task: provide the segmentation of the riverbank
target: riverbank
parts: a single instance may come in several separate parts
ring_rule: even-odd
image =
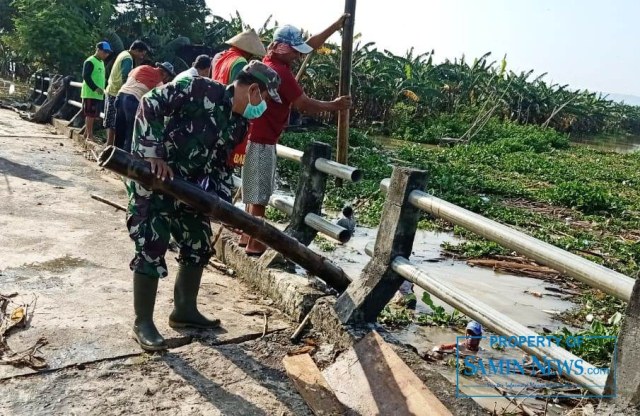
[[[528,126],[520,128],[509,125],[510,138],[484,137],[482,142],[450,147],[426,147],[409,143],[386,148],[361,132],[351,131],[350,163],[364,170],[364,181],[338,188],[330,181],[325,202],[326,209],[338,211],[344,204],[350,204],[355,208],[358,224],[374,227],[378,225],[385,197],[379,190],[380,180],[390,176],[393,165],[409,166],[427,170],[430,176],[427,192],[497,221],[514,227],[528,234],[634,278],[638,278],[640,257],[640,153],[620,154],[571,145],[567,137],[552,130]],[[603,293],[563,277],[582,294],[574,298],[580,307],[562,315],[564,322],[579,328],[617,333],[619,312],[623,312],[625,304]],[[420,223],[420,228],[438,231],[451,231],[464,241],[452,243],[445,241],[441,246],[442,254],[462,259],[492,258],[514,254],[463,229],[425,215]],[[313,139],[335,144],[335,133],[329,130],[301,133],[286,133],[282,144],[301,149]],[[279,174],[282,182],[295,189],[297,165],[281,161]]]

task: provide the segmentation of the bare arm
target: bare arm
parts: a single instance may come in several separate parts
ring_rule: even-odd
[[[346,19],[350,14],[343,14],[337,21],[332,24],[326,29],[320,33],[312,36],[305,42],[314,49],[317,49],[321,47],[331,35],[342,28]]]
[[[304,113],[318,113],[332,111],[338,111],[346,109],[351,106],[351,96],[345,96],[339,97],[332,101],[323,101],[314,99],[303,93],[300,97],[293,102],[292,106],[297,110]]]

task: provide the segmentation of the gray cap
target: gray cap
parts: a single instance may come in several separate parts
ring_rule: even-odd
[[[175,77],[176,74],[173,65],[169,62],[165,62],[161,63],[156,63],[156,67],[160,68],[166,71],[170,76]]]

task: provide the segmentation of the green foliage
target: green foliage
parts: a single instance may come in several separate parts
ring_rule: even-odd
[[[13,0],[0,0],[0,34],[4,33],[8,33],[13,31],[14,27],[13,20],[15,13],[15,5],[13,4]]]
[[[425,325],[431,325],[453,327],[463,327],[466,323],[467,318],[457,310],[453,309],[452,313],[447,313],[442,306],[435,305],[430,296],[427,292],[423,292],[422,301],[429,306],[432,311],[432,314],[420,314],[417,319],[417,323]]]
[[[4,41],[18,54],[44,67],[56,70],[61,73],[72,74],[81,72],[83,60],[92,53],[95,44],[100,40],[99,33],[101,28],[106,26],[109,18],[114,10],[110,0],[15,0],[13,4],[16,10],[16,16],[14,20],[15,32],[3,37]]]
[[[271,221],[278,223],[287,223],[289,220],[288,216],[279,210],[270,206],[267,206],[265,214],[265,218]]]
[[[335,250],[336,249],[336,245],[335,243],[330,241],[319,235],[317,235],[314,240],[320,250],[324,252],[331,252]]]
[[[493,255],[505,255],[510,252],[496,243],[484,240],[474,240],[470,241],[466,241],[456,244],[446,242],[442,244],[442,248],[449,253],[453,253],[461,257],[468,258],[474,258],[485,257]]]
[[[551,335],[555,336],[560,338],[559,346],[597,367],[610,367],[616,343],[616,339],[620,330],[621,320],[622,315],[617,315],[615,320],[610,324],[605,324],[599,320],[595,320],[591,323],[590,328],[581,331],[573,332],[565,327]],[[584,341],[579,343],[573,342],[567,342],[568,339],[574,339],[581,336]],[[601,337],[610,337],[608,338],[599,338]]]
[[[120,12],[113,21],[111,26],[116,32],[125,36],[127,41],[130,42],[140,37],[149,42],[153,48],[161,48],[169,41],[176,38],[185,37],[199,43],[204,42],[206,20],[210,15],[210,11],[207,6],[205,0],[117,0],[118,5],[122,7]]]
[[[576,209],[588,214],[601,212],[614,214],[620,211],[624,203],[620,198],[611,194],[610,190],[600,186],[578,181],[571,181],[559,184],[548,192],[550,202]]]
[[[378,322],[389,327],[400,327],[408,325],[413,322],[414,317],[412,311],[403,307],[398,308],[387,305],[383,310],[378,317]]]

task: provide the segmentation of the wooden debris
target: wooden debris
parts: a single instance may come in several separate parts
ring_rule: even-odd
[[[127,212],[127,208],[119,204],[102,197],[95,194],[91,194],[90,197],[93,199],[111,206],[119,210]]]
[[[348,407],[359,414],[373,414],[403,416],[416,415],[451,416],[451,413],[381,337],[377,332],[373,331],[339,356],[335,363],[326,368],[323,373],[341,401]]]
[[[503,396],[509,400],[513,404],[518,408],[525,414],[528,416],[536,416],[537,414],[535,411],[525,405],[521,402],[518,402],[515,398],[511,397],[507,391],[502,388],[490,378],[486,376],[484,376],[487,382]],[[520,394],[524,388],[519,392],[516,395]],[[506,415],[506,409],[504,409],[505,413]]]
[[[539,292],[535,291],[525,290],[524,293],[527,293],[539,298],[542,298],[543,296],[543,294]]]
[[[561,273],[553,269],[535,264],[501,260],[487,259],[471,259],[466,262],[471,266],[476,266],[492,268],[492,269],[512,274],[544,279],[547,278],[555,278],[560,277]]]
[[[294,332],[290,338],[291,342],[296,342],[299,337],[303,331],[310,321],[310,314],[307,314],[303,320],[295,330]]]
[[[213,259],[211,259],[208,264],[212,267],[226,274],[229,274],[230,268],[226,265],[225,264]]]
[[[562,288],[550,287],[545,287],[545,290],[558,293],[576,296],[581,294],[580,292]]]
[[[298,391],[314,414],[315,415],[343,415],[347,413],[347,409],[337,398],[322,374],[311,358],[308,354],[300,354],[302,355],[288,356],[283,359],[283,364],[288,375]]]
[[[262,339],[265,336],[268,330],[268,315],[265,313],[263,313],[264,321],[263,327],[263,331],[261,337]]]
[[[18,367],[27,366],[36,370],[48,367],[45,359],[38,355],[40,348],[48,343],[44,337],[39,338],[32,346],[24,350],[16,352],[11,349],[6,340],[10,333],[17,328],[26,328],[31,321],[37,298],[36,296],[30,304],[19,304],[12,300],[17,296],[17,292],[7,295],[0,294],[0,365],[10,365]],[[14,305],[10,310],[9,308],[10,303]]]

